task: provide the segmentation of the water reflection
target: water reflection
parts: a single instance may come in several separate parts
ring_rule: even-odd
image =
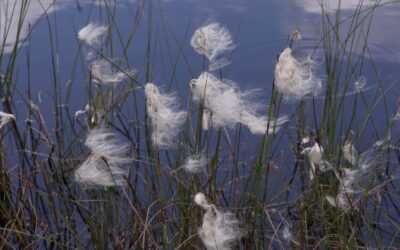
[[[323,7],[325,11],[330,12],[334,12],[340,7],[341,10],[353,10],[359,7],[368,8],[379,5],[382,5],[395,2],[396,1],[382,0],[365,0],[361,1],[359,0],[355,0],[337,1],[339,0],[328,1],[312,0],[314,1],[306,0],[295,0],[295,3],[299,6],[303,8],[305,12],[310,13],[314,13],[318,14],[321,13],[321,8]]]
[[[280,29],[288,34],[297,27],[292,22],[296,22],[299,27],[303,32],[303,37],[315,37],[317,27],[314,25],[320,21],[321,3],[322,1],[326,11],[334,13],[338,6],[338,1],[296,0],[294,6],[291,1],[284,1],[280,4],[265,3],[261,5],[259,1],[249,2],[242,0],[226,0],[218,2],[210,1],[174,0],[165,1],[167,8],[178,5],[182,3],[192,3],[193,9],[202,20],[223,18],[236,19],[236,14],[257,15],[272,7],[282,12],[292,12],[290,16],[298,16],[290,21],[286,20],[287,15],[277,15],[278,19],[274,20],[281,25]],[[377,2],[382,6],[375,9],[374,20],[369,37],[369,45],[375,59],[391,62],[398,62],[400,57],[400,51],[396,43],[400,38],[400,29],[396,17],[400,11],[400,4],[395,4],[391,1],[386,0]],[[98,4],[103,1],[83,0],[32,0],[27,8],[25,20],[22,26],[19,43],[23,42],[29,31],[29,25],[34,25],[39,18],[45,13],[51,14],[59,10],[76,7],[79,11],[81,5],[94,4]],[[4,46],[4,53],[10,53],[16,41],[19,19],[19,12],[21,5],[24,1],[0,0],[0,46]],[[344,11],[344,15],[350,15],[355,8],[359,7],[359,0],[348,0],[346,1],[341,1],[340,8]],[[362,9],[366,9],[376,6],[377,1],[373,0],[364,0],[362,4]],[[111,1],[119,5],[137,2],[137,0],[122,0],[120,1]]]
[[[26,16],[19,35],[20,38],[18,42],[20,43],[24,40],[27,35],[29,31],[29,25],[34,25],[37,20],[46,12],[50,14],[51,13],[65,6],[67,2],[72,3],[72,1],[65,0],[59,1],[55,5],[53,0],[44,0],[40,1],[36,0],[31,1],[29,6],[26,6],[26,1],[19,0],[15,1],[5,0],[0,0],[0,46],[3,47],[4,45],[4,52],[9,53],[13,48],[16,41],[20,19],[20,13],[22,6],[26,12]]]
[[[29,1],[19,0],[0,0],[0,48],[4,47],[4,53],[10,53],[12,50],[16,42],[18,29],[20,20],[20,12],[22,7],[26,14],[24,21],[21,27],[18,43],[21,45],[26,38],[29,32],[29,26],[34,26],[41,17],[46,14],[51,14],[57,11],[69,8],[75,7],[79,10],[83,4],[93,4],[97,5],[102,3],[102,1],[84,0],[33,0]],[[136,0],[116,0],[117,5],[121,5],[136,2]]]
[[[343,20],[348,17],[351,17],[346,21],[344,23],[345,27],[350,24],[352,15],[356,9],[363,9],[362,15],[368,14],[368,12],[373,11],[373,20],[368,35],[368,44],[371,54],[367,56],[372,57],[376,60],[383,62],[394,63],[400,62],[400,48],[398,44],[400,37],[400,29],[397,17],[400,13],[400,1],[384,1],[366,0],[362,1],[362,5],[359,5],[360,0],[349,0],[345,1],[341,1],[340,7]],[[295,2],[297,6],[301,8],[301,11],[306,13],[305,17],[301,19],[300,26],[304,34],[315,34],[316,27],[309,25],[312,23],[317,23],[321,21],[320,14],[322,10],[321,1],[297,0]],[[323,7],[325,11],[334,15],[334,14],[338,7],[338,1],[323,1]],[[367,34],[367,26],[368,20],[366,20],[365,27],[365,34]]]

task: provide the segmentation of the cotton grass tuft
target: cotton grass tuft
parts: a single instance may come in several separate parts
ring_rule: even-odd
[[[307,60],[299,61],[293,57],[291,48],[286,48],[279,56],[278,61],[276,65],[275,72],[275,85],[277,89],[283,96],[287,100],[291,100],[293,101],[302,99],[309,95],[316,95],[320,92],[322,88],[321,81],[315,77],[312,71],[313,62],[309,59]]]
[[[97,83],[114,84],[121,82],[127,79],[135,74],[135,71],[122,72],[122,71],[116,68],[115,68],[113,64],[107,60],[103,59],[99,59],[94,61],[91,65],[91,72],[94,79]]]
[[[209,202],[208,203],[206,196],[202,193],[200,192],[196,194],[194,199],[195,203],[204,209],[208,209],[210,205]]]
[[[329,204],[333,206],[338,207],[343,210],[348,209],[351,205],[361,194],[366,192],[362,186],[364,184],[362,183],[370,185],[369,178],[373,172],[372,170],[380,164],[380,157],[381,151],[374,149],[365,152],[359,156],[357,163],[352,169],[344,168],[342,170],[342,176],[340,180],[338,193],[336,197],[329,196],[325,197]]]
[[[358,93],[363,92],[361,91],[365,90],[366,86],[366,81],[364,77],[361,77],[355,81],[353,87],[353,92]]]
[[[289,225],[286,225],[286,223],[282,231],[282,236],[285,241],[292,243],[296,245],[300,245],[301,244],[297,241],[295,239],[292,232],[291,231],[289,227]]]
[[[104,129],[94,129],[89,133],[84,145],[90,149],[91,153],[89,157],[79,166],[75,172],[75,180],[78,182],[83,184],[88,187],[100,186],[104,186],[108,187],[113,186],[122,186],[126,184],[127,172],[123,167],[124,164],[128,164],[131,160],[129,156],[129,145],[119,143],[116,139],[116,135]]]
[[[91,108],[89,104],[86,105],[84,110],[77,110],[74,115],[75,119],[77,119],[82,116],[86,114],[91,111]]]
[[[195,197],[195,202],[207,212],[204,215],[202,225],[199,229],[199,235],[203,242],[205,246],[208,250],[226,250],[233,249],[236,243],[242,236],[239,225],[239,222],[233,213],[227,212],[220,212],[213,204],[209,204],[204,194],[198,193]]]
[[[198,155],[194,155],[190,156],[186,159],[185,164],[181,167],[186,171],[192,173],[199,173],[203,171],[204,171],[208,161],[206,155],[204,154],[200,154]]]
[[[304,148],[304,149],[301,153],[306,155],[308,159],[310,167],[310,181],[312,181],[316,172],[316,166],[318,166],[318,168],[321,164],[323,167],[325,163],[323,161],[323,150],[322,146],[320,146],[318,142],[315,142],[313,146]]]
[[[358,157],[358,153],[356,149],[352,143],[348,140],[346,140],[345,144],[342,148],[343,154],[344,159],[350,163],[351,165],[355,165],[357,163]]]
[[[81,29],[78,33],[78,39],[85,42],[86,43],[91,46],[96,47],[101,46],[103,42],[105,36],[107,32],[107,26],[101,26],[97,24],[91,23],[89,23],[89,24],[82,28]]]
[[[233,42],[230,32],[224,27],[218,23],[214,22],[199,28],[195,32],[191,39],[191,45],[194,50],[198,53],[207,57],[210,61],[214,61],[221,53],[233,50],[235,48],[235,44]]]
[[[175,138],[178,134],[183,124],[186,122],[187,112],[178,110],[178,103],[177,99],[174,94],[169,94],[161,93],[156,85],[148,82],[145,86],[145,93],[147,101],[147,109],[151,122],[153,130],[152,133],[152,140],[154,144],[161,148],[166,148],[172,146]]]
[[[14,115],[12,114],[7,113],[3,112],[0,111],[0,129],[4,128],[2,127],[4,126],[8,123],[12,121],[15,121],[16,119]]]
[[[220,80],[212,74],[208,72],[204,72],[196,79],[192,79],[190,86],[191,87],[192,97],[194,101],[203,103],[205,108],[203,112],[203,129],[207,130],[210,125],[216,128],[226,127],[230,128],[234,127],[237,123],[241,123],[249,128],[253,134],[259,134],[272,133],[274,127],[276,132],[281,125],[287,121],[287,117],[278,118],[275,122],[272,118],[269,122],[268,116],[259,115],[259,114],[263,108],[261,104],[251,101],[256,94],[257,90],[252,90],[240,91],[235,82],[227,79]]]
[[[225,58],[218,58],[219,55],[225,52],[229,52],[235,48],[230,32],[224,27],[218,23],[214,22],[199,28],[195,31],[191,39],[191,45],[194,50],[198,53],[207,57],[210,62],[209,66],[209,70],[212,71],[222,68],[230,64],[229,60]]]

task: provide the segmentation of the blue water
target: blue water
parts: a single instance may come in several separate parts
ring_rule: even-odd
[[[317,1],[227,1],[153,1],[152,25],[153,31],[153,42],[157,33],[158,47],[156,63],[151,73],[151,80],[160,85],[171,85],[171,62],[178,55],[179,49],[177,42],[181,43],[186,33],[187,37],[183,45],[183,52],[190,64],[190,69],[181,56],[178,60],[176,77],[172,84],[184,96],[187,92],[187,84],[191,78],[197,77],[202,70],[202,58],[190,48],[189,40],[195,28],[209,21],[218,21],[229,29],[236,38],[237,47],[232,54],[232,63],[224,72],[224,76],[236,80],[242,88],[258,88],[268,96],[271,89],[275,56],[283,50],[291,33],[297,29],[303,33],[299,51],[306,55],[314,49],[321,51],[321,46],[317,47],[321,21],[320,10]],[[32,0],[24,26],[27,32],[30,25],[35,25],[31,35],[20,48],[22,54],[30,53],[30,76],[33,96],[42,91],[44,105],[48,100],[45,95],[51,88],[52,82],[51,75],[52,69],[50,39],[53,39],[54,53],[58,54],[59,82],[62,88],[71,79],[74,92],[81,92],[84,82],[82,78],[83,73],[81,63],[85,64],[78,53],[79,43],[76,37],[77,31],[89,22],[106,23],[106,13],[104,8],[90,1],[79,1],[79,5],[74,1],[55,1],[55,5],[50,5],[51,1],[41,1],[45,7],[49,5],[48,14],[49,24],[46,18],[39,15],[44,13],[38,1]],[[397,4],[377,8],[369,38],[369,47],[380,72],[384,83],[391,83],[397,79],[396,66],[400,59],[398,41],[400,37],[400,30],[394,18],[400,9]],[[139,78],[144,75],[145,65],[145,47],[147,43],[148,17],[147,7],[142,14],[140,25],[128,50],[129,66],[139,70]],[[115,19],[122,41],[126,41],[141,2],[135,1],[118,1]],[[25,56],[20,56],[18,62],[18,83],[22,92],[27,82],[26,60]],[[116,57],[120,57],[121,45],[114,28],[114,48]],[[342,16],[352,14],[352,1],[346,1]],[[74,96],[74,101],[80,109],[85,102],[78,96]],[[369,84],[375,84],[374,74],[368,75],[363,74]],[[11,49],[13,39],[10,31],[8,46],[4,47],[6,52]],[[322,62],[322,54],[317,53],[314,60]],[[167,51],[167,39],[170,47],[171,59]],[[17,27],[15,20],[11,25],[11,31]],[[364,1],[367,8],[372,1]],[[73,72],[73,66],[77,60],[78,64]],[[27,37],[29,33],[23,32],[22,37]],[[164,27],[160,14],[164,15]],[[2,0],[3,5],[8,0]],[[53,34],[50,38],[50,28]],[[334,11],[334,5],[330,10]]]
[[[122,57],[121,41],[126,42],[132,29],[136,17],[140,16],[140,23],[127,52],[127,58],[121,58],[124,65],[138,70],[138,81],[143,82],[145,78],[146,62],[146,49],[150,18],[152,33],[151,42],[157,50],[151,52],[156,58],[150,73],[150,81],[176,92],[186,101],[189,91],[189,83],[192,78],[197,78],[203,68],[203,58],[190,47],[190,38],[196,28],[210,21],[217,21],[228,28],[235,38],[236,48],[231,55],[232,64],[223,70],[224,77],[237,81],[241,89],[259,88],[260,100],[267,103],[271,93],[274,70],[274,59],[287,45],[288,38],[294,30],[301,30],[302,39],[296,48],[301,55],[313,54],[317,64],[316,71],[324,81],[323,52],[320,42],[321,10],[317,0],[285,0],[281,1],[243,0],[200,1],[190,0],[152,1],[152,14],[148,12],[148,1],[142,10],[143,1],[118,1],[115,7],[115,24],[112,28],[113,32],[113,51],[106,51],[118,57]],[[68,106],[72,117],[76,110],[83,109],[87,102],[86,84],[89,70],[87,62],[80,51],[84,49],[76,37],[78,30],[89,22],[107,23],[107,13],[104,7],[91,1],[60,0],[51,5],[52,1],[46,1],[32,0],[26,19],[22,36],[30,39],[22,39],[16,69],[16,82],[21,96],[15,95],[20,106],[15,108],[17,117],[25,117],[27,110],[22,103],[30,85],[32,97],[45,117],[49,128],[53,127],[53,76],[54,70],[60,89],[58,93],[64,99],[68,84],[72,84],[72,94]],[[393,4],[377,8],[368,38],[369,53],[366,57],[365,70],[358,74],[366,79],[367,86],[375,86],[378,80],[385,86],[391,88],[387,95],[389,115],[395,111],[399,90],[397,84],[400,59],[400,28],[397,18],[400,12],[400,4]],[[377,112],[373,114],[381,133],[362,140],[361,147],[365,149],[383,136],[386,125],[383,105],[378,105]],[[243,133],[243,140],[243,148],[240,154],[241,160],[249,162],[261,137]],[[282,151],[283,157],[275,160],[278,168],[271,174],[278,179],[287,181],[286,174],[292,172],[292,158],[284,156]],[[343,20],[353,13],[355,1],[346,1],[343,5]],[[6,53],[1,63],[3,68],[15,39],[7,37],[5,49]],[[366,99],[371,100],[380,95],[377,87],[365,92]],[[291,114],[296,107],[288,103],[283,103],[282,113]],[[4,18],[6,0],[0,0],[0,12]],[[323,99],[316,99],[317,112],[322,107]],[[333,3],[328,10],[332,18],[335,13],[335,6]],[[271,188],[271,195],[282,188],[280,184]],[[375,75],[371,60],[372,58],[379,73],[379,78]],[[296,196],[299,186],[295,182],[292,197]],[[47,17],[43,15],[43,7],[50,6]],[[364,1],[365,8],[371,7],[374,1]],[[57,58],[56,69],[52,68],[52,58]],[[177,61],[176,73],[172,77],[173,65]],[[16,28],[16,20],[11,21],[11,30]],[[288,150],[286,137],[283,141],[286,146],[278,150]],[[28,76],[27,57],[29,53],[30,72]],[[144,94],[139,90],[138,97],[141,103]],[[34,28],[28,36],[29,23]],[[362,48],[358,47],[355,51],[356,56]],[[293,126],[286,128],[294,133]],[[345,23],[343,33],[347,33]],[[362,107],[360,112],[367,112]],[[244,168],[241,174],[246,175]]]

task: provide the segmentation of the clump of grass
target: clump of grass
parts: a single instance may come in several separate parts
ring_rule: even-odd
[[[49,25],[52,80],[52,117],[44,115],[40,101],[35,99],[30,87],[25,95],[18,87],[16,59],[21,57],[17,44],[7,58],[0,52],[1,75],[0,151],[0,248],[114,248],[118,249],[177,248],[200,248],[203,244],[209,249],[300,247],[317,248],[393,247],[398,241],[399,202],[397,169],[399,149],[393,127],[397,121],[398,107],[390,115],[385,86],[377,77],[376,98],[367,97],[362,76],[368,62],[376,69],[373,61],[365,58],[368,48],[368,34],[376,6],[363,8],[362,0],[351,16],[343,19],[339,9],[333,17],[321,4],[322,18],[320,45],[323,49],[323,76],[313,78],[316,73],[292,56],[300,39],[300,32],[294,32],[287,46],[276,62],[275,77],[268,97],[263,96],[262,105],[252,101],[255,91],[241,91],[220,69],[230,62],[220,57],[231,52],[235,46],[229,31],[216,22],[194,30],[191,45],[210,62],[196,71],[203,72],[196,80],[183,45],[188,44],[187,37],[179,38],[164,19],[162,28],[164,38],[152,22],[154,7],[152,1],[140,1],[135,20],[125,42],[115,21],[118,10],[106,0],[98,9],[104,24],[97,26],[90,24],[78,33],[79,47],[75,68],[81,63],[86,85],[79,88],[85,92],[85,109],[73,110],[70,101],[72,83],[68,85],[65,97],[59,80],[58,45],[49,17],[44,15]],[[136,74],[129,62],[128,52],[145,11],[148,22],[145,64]],[[178,98],[170,88],[176,76],[179,59],[185,61],[191,84],[186,87],[192,98]],[[166,45],[172,71],[166,78],[165,92],[150,82],[160,74],[153,65],[161,59],[161,43]],[[373,116],[379,105],[383,106],[386,119],[381,127]],[[22,1],[20,12],[21,26],[30,1]],[[28,44],[26,50],[26,67],[30,72],[30,49]],[[292,114],[281,114],[285,104],[294,110]],[[23,107],[17,107],[17,98],[22,99]],[[178,47],[176,60],[172,44]],[[297,102],[281,101],[293,97]],[[218,69],[219,75],[207,72]],[[76,80],[72,71],[71,82]],[[28,76],[30,85],[35,82]]]

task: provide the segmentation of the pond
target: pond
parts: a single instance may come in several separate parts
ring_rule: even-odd
[[[332,248],[359,247],[400,247],[399,147],[400,104],[398,83],[400,56],[399,1],[352,0],[342,1],[296,0],[269,1],[222,0],[218,1],[170,0],[0,0],[0,84],[2,105],[0,109],[1,167],[1,231],[3,246],[22,248],[154,249],[159,248],[206,249],[315,247]],[[193,42],[197,33],[197,47]]]

